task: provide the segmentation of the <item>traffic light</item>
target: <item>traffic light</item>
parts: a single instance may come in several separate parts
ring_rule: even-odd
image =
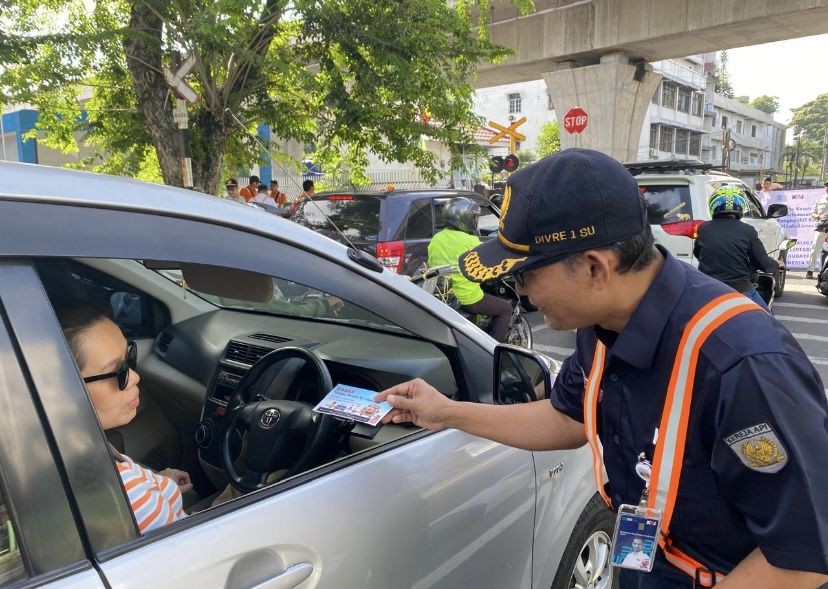
[[[492,173],[499,173],[503,171],[505,167],[505,162],[504,157],[500,156],[493,156],[489,162],[489,168]]]
[[[489,168],[492,173],[499,173],[505,171],[510,173],[515,171],[519,168],[520,162],[518,156],[511,154],[513,155],[501,156],[494,156],[490,158],[489,164]]]

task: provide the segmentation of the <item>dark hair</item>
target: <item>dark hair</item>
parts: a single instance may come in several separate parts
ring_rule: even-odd
[[[772,182],[772,180],[771,176],[766,176],[763,181]]]
[[[254,175],[251,175],[249,178],[249,183],[251,184],[255,182],[256,183],[261,183],[261,182],[258,176]]]
[[[638,234],[619,242],[617,242],[606,248],[602,248],[601,251],[612,251],[618,259],[618,265],[616,269],[619,274],[633,273],[641,271],[648,267],[656,258],[655,240],[650,225],[645,223],[644,229]],[[562,260],[570,270],[577,266],[582,252],[571,254]]]
[[[307,191],[314,187],[314,182],[311,180],[304,180],[302,184],[303,191]]]
[[[828,181],[823,184],[825,185],[823,186],[828,187]]]
[[[96,303],[84,300],[65,300],[55,302],[54,308],[58,321],[61,326],[64,336],[79,367],[82,371],[86,361],[82,347],[82,336],[90,328],[101,321],[111,318],[111,308],[103,303]]]
[[[260,184],[257,190],[257,192],[267,192],[268,189],[267,188],[264,184]]]
[[[274,179],[270,181],[270,185],[274,186],[272,185],[278,186],[278,181]]]

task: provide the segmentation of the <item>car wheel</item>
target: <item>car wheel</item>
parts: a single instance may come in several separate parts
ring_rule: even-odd
[[[775,286],[774,287],[774,297],[779,298],[783,295],[786,281],[786,268],[780,268],[778,273],[777,273]]]
[[[584,510],[574,528],[562,557],[559,569],[550,589],[611,589],[618,586],[617,576],[610,563],[611,557],[611,543],[615,522],[615,515],[607,509],[599,495],[595,494]]]

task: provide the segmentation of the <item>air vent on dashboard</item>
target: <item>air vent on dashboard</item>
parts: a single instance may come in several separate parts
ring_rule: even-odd
[[[251,339],[257,339],[266,341],[274,343],[282,343],[292,341],[288,338],[264,333],[257,333],[247,336]]]
[[[235,341],[230,341],[225,354],[225,359],[241,363],[248,365],[252,365],[265,355],[273,350],[269,348],[262,347]]]
[[[165,354],[168,351],[170,343],[173,341],[174,337],[171,333],[166,332],[162,332],[159,336],[157,340],[157,346],[158,350]]]

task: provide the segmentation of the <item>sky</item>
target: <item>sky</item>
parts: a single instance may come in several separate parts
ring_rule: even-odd
[[[828,55],[828,35],[820,35],[728,50],[728,63],[727,67],[735,96],[747,95],[753,98],[763,94],[779,96],[780,100],[780,109],[774,116],[776,120],[785,123],[789,122],[791,115],[790,110],[814,99],[820,94],[828,92],[828,78],[825,60]]]

